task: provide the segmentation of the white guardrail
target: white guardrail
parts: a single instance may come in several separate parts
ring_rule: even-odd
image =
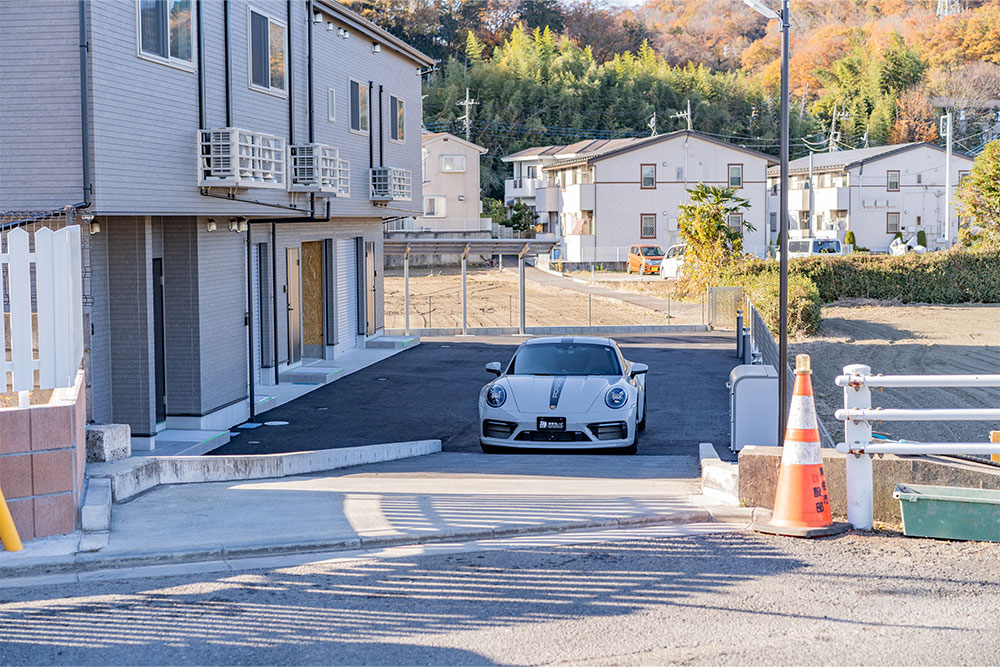
[[[1000,421],[1000,409],[891,409],[873,408],[871,402],[871,388],[947,388],[970,387],[979,388],[1000,387],[1000,375],[872,375],[870,367],[865,365],[850,365],[843,368],[843,375],[836,377],[836,385],[844,388],[844,408],[835,412],[836,419],[844,422],[844,442],[837,445],[838,452],[849,454],[846,460],[847,507],[848,521],[857,529],[871,529],[873,525],[873,494],[872,455],[879,454],[914,455],[1000,454],[1000,443],[929,443],[881,441],[872,439],[872,421]]]

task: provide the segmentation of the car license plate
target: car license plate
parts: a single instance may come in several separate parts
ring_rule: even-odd
[[[537,427],[539,431],[565,431],[566,427],[566,418],[562,417],[539,417],[537,420]]]

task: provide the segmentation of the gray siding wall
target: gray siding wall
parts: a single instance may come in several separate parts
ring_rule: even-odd
[[[0,210],[55,209],[82,201],[81,129],[79,87],[79,28],[77,3],[66,0],[34,0],[30,2],[0,1],[0,63],[4,64],[0,82]]]
[[[93,333],[90,339],[90,373],[87,379],[91,386],[91,390],[88,419],[96,423],[109,423],[112,419],[111,329],[110,302],[108,271],[108,233],[89,235],[90,244],[91,292],[93,302],[91,307],[90,320]]]
[[[154,363],[152,311],[151,222],[147,217],[134,216],[109,219],[101,231],[108,235],[108,277],[110,308],[110,329],[111,389],[114,423],[129,423],[133,436],[151,435],[155,427],[153,398],[155,377],[152,371]]]
[[[246,287],[245,234],[233,233],[221,227],[215,232],[208,232],[205,224],[198,224],[196,228],[198,251],[198,267],[197,271],[200,333],[199,340],[201,395],[201,415],[247,397],[247,331],[244,318],[246,311]]]
[[[191,218],[161,218],[164,242],[163,255],[164,291],[164,342],[167,415],[201,415],[201,397],[200,316],[201,308],[198,285],[198,257],[196,219]]]

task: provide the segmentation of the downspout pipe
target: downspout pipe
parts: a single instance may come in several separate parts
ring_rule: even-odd
[[[313,0],[308,0],[308,25],[307,40],[308,62],[307,77],[308,99],[307,105],[308,121],[308,135],[310,143],[314,142],[315,138],[314,103],[314,81],[313,40],[314,23],[313,19],[315,10]]]
[[[198,52],[197,64],[199,119],[199,130],[206,129],[206,93],[204,69],[205,69],[204,46],[204,35],[202,23],[202,2],[196,0],[195,4],[196,16],[196,40]]]
[[[379,118],[379,144],[380,158],[379,163],[380,167],[384,167],[384,143],[383,120],[383,86],[379,85],[379,108],[378,112]]]
[[[226,122],[226,127],[232,127],[233,123],[232,88],[231,81],[231,59],[230,36],[230,4],[229,0],[223,0],[224,42],[225,82]]]
[[[254,419],[255,415],[255,353],[253,329],[254,325],[254,316],[252,258],[253,247],[252,236],[252,226],[247,224],[246,236],[247,286],[247,327],[248,349],[248,384],[249,406],[249,419]]]
[[[80,82],[81,149],[82,157],[82,179],[83,201],[73,206],[73,208],[86,208],[91,205],[92,187],[92,178],[90,164],[91,157],[90,151],[89,86],[88,74],[89,68],[89,36],[87,26],[87,15],[86,0],[79,0]]]
[[[374,153],[373,138],[371,128],[369,127],[369,158],[370,168],[374,168]],[[369,80],[368,85],[368,105],[369,125],[370,125],[371,118],[372,88],[373,82]]]
[[[294,25],[292,17],[292,0],[286,0],[287,23],[288,27],[287,32],[287,46],[288,54],[286,60],[288,95],[288,109],[289,145],[294,144],[295,134],[295,103],[293,79],[294,65],[295,61],[293,45]]]

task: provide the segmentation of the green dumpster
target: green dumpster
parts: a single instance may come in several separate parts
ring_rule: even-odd
[[[897,484],[892,496],[899,500],[905,535],[946,539],[987,541],[1000,542],[1000,491],[983,489],[903,484]]]

